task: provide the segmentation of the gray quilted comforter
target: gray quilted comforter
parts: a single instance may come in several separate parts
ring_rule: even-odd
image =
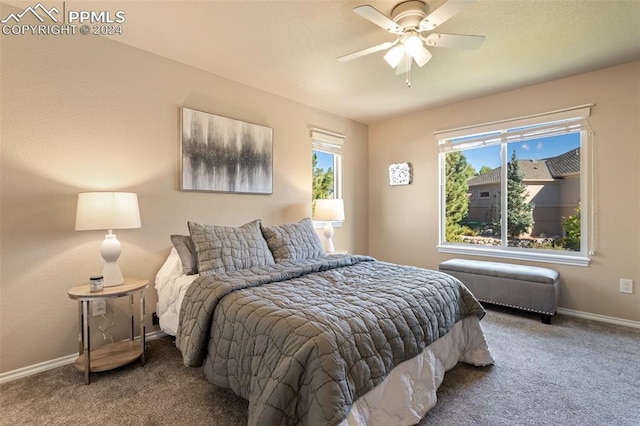
[[[396,365],[419,354],[428,345],[448,332],[456,321],[471,315],[484,316],[484,310],[467,289],[456,279],[440,272],[376,261],[371,257],[345,255],[312,260],[291,262],[198,278],[188,289],[182,305],[177,340],[185,365],[195,367],[203,365],[206,377],[215,384],[232,390],[249,401],[249,425],[336,425],[346,418],[354,401],[379,384]]]

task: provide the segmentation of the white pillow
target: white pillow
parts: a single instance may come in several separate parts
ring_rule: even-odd
[[[155,288],[159,291],[161,291],[172,277],[177,273],[181,273],[184,274],[182,264],[176,248],[173,246],[167,258],[160,269],[156,275],[155,284]]]

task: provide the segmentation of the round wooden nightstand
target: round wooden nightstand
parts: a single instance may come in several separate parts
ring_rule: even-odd
[[[109,370],[125,365],[139,358],[143,366],[145,362],[145,304],[144,291],[148,284],[148,280],[125,278],[125,282],[121,285],[106,287],[100,291],[92,292],[88,283],[74,287],[68,290],[68,296],[72,299],[79,301],[79,356],[75,362],[75,367],[84,372],[86,385],[90,383],[90,373]],[[90,339],[90,302],[117,298],[129,296],[129,309],[131,328],[130,340],[106,344],[94,350],[91,350]],[[140,313],[139,318],[140,336],[139,343],[135,341],[134,294],[140,295]]]

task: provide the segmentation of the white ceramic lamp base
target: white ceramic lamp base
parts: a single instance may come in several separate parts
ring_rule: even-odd
[[[326,245],[325,250],[328,253],[334,253],[335,251],[334,245],[332,239],[332,238],[334,234],[334,229],[331,223],[332,222],[327,222],[323,229],[323,233],[325,237],[326,241]]]
[[[105,262],[102,273],[105,287],[116,286],[124,283],[124,279],[117,261],[121,253],[121,245],[115,234],[110,233],[106,235],[101,247],[101,254]]]

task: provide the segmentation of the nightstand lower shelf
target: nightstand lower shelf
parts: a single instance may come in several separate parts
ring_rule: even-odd
[[[90,350],[90,372],[100,372],[109,370],[129,364],[143,355],[143,351],[139,341],[123,341],[104,345],[96,349]],[[76,360],[74,364],[77,369],[83,372],[85,371],[85,354],[81,354]]]

